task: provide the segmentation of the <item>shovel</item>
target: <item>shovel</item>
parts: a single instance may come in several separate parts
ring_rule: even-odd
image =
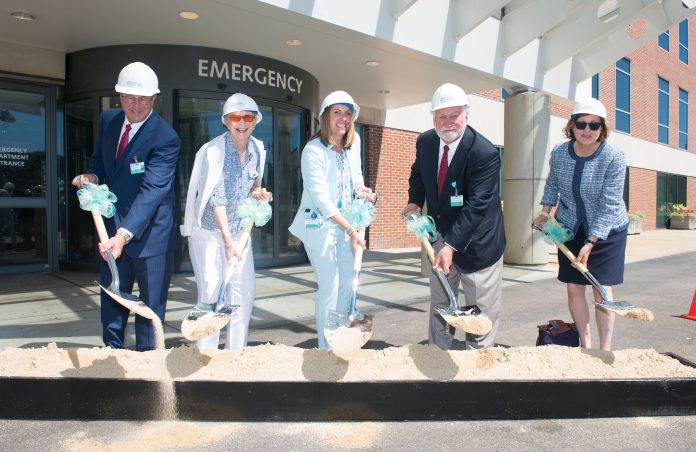
[[[195,309],[190,312],[182,322],[181,333],[186,339],[194,341],[208,336],[222,329],[230,320],[235,311],[239,310],[239,305],[224,306],[225,296],[228,284],[237,264],[231,265],[229,263],[212,312]],[[267,201],[260,201],[253,198],[245,198],[237,208],[237,213],[241,219],[242,231],[238,240],[238,254],[242,255],[253,226],[262,227],[271,219],[272,210],[269,204],[272,199],[272,194]]]
[[[359,276],[361,271],[363,250],[359,245],[354,254],[351,299],[350,311],[344,314],[334,310],[328,312],[326,325],[324,334],[327,341],[331,346],[332,350],[341,353],[349,353],[362,347],[370,339],[373,328],[374,319],[374,315],[370,314],[363,314],[358,311],[356,305]],[[365,230],[363,229],[358,231],[361,240],[364,240]]]
[[[213,304],[213,308],[212,312],[195,309],[190,312],[182,322],[181,331],[185,339],[192,341],[196,341],[208,336],[222,329],[230,320],[234,312],[238,310],[238,305],[225,306],[225,297],[228,285],[238,263],[230,264],[228,263],[218,294],[217,300]],[[244,228],[241,235],[238,243],[245,244],[250,232]],[[242,247],[240,254],[244,251]]]
[[[492,329],[492,321],[481,310],[477,305],[472,305],[461,307],[459,306],[455,295],[443,270],[439,267],[435,273],[450,301],[450,305],[445,308],[436,308],[437,311],[449,325],[468,333],[480,336],[487,334]],[[408,229],[416,232],[416,236],[420,241],[423,246],[430,261],[434,265],[436,261],[435,254],[429,239],[430,238],[436,239],[437,235],[432,217],[422,215],[415,212],[405,216],[408,225]]]
[[[541,231],[544,235],[545,241],[555,244],[558,248],[569,260],[573,265],[590,283],[600,293],[602,301],[595,301],[596,305],[606,310],[617,313],[617,314],[644,321],[650,321],[654,320],[654,316],[652,312],[644,308],[640,308],[629,302],[624,300],[616,301],[610,300],[606,291],[603,287],[590,272],[586,266],[579,262],[574,254],[568,249],[566,245],[559,240],[554,238],[556,234],[550,230],[555,229],[562,226],[556,222],[549,224],[551,220],[546,223],[550,225],[545,229],[541,229],[533,224],[534,229]]]
[[[120,291],[120,280],[117,265],[111,251],[106,252],[107,261],[112,278],[111,283],[108,288],[98,283],[102,290],[111,298],[134,313],[152,321],[155,331],[156,349],[164,349],[164,335],[161,320],[158,315],[136,296]],[[80,202],[80,207],[91,212],[94,220],[96,229],[101,243],[105,245],[108,241],[108,235],[103,221],[102,214],[111,217],[115,212],[113,204],[116,200],[116,196],[109,192],[106,185],[99,186],[89,183],[85,186],[82,182],[81,177],[77,177],[79,188],[78,195]]]

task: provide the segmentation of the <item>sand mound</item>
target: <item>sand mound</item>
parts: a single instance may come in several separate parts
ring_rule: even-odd
[[[544,380],[579,379],[696,378],[696,369],[685,365],[652,349],[632,349],[609,352],[557,346],[500,348],[468,351],[443,351],[434,346],[414,345],[376,350],[361,349],[341,357],[326,351],[267,344],[236,351],[224,350],[200,350],[191,346],[142,353],[104,348],[58,349],[54,343],[42,348],[0,350],[0,377],[34,377],[57,378],[66,377],[238,381],[398,381],[421,380]]]

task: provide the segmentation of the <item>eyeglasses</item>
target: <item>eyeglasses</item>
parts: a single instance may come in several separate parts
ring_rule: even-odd
[[[151,96],[143,96],[125,95],[121,95],[122,99],[126,103],[132,104],[137,102],[138,104],[143,105],[147,105],[151,102],[152,98]]]
[[[253,114],[248,114],[242,115],[233,113],[229,115],[230,120],[233,122],[238,122],[242,120],[243,119],[245,123],[250,123],[254,121],[255,119],[255,115]]]
[[[590,130],[595,131],[599,130],[602,126],[602,122],[590,122],[590,123],[582,121],[576,121],[575,123],[575,127],[579,130],[584,130],[589,124]]]

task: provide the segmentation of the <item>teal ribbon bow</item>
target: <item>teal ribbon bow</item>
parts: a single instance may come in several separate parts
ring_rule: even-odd
[[[347,220],[351,227],[357,230],[364,230],[374,221],[375,209],[373,204],[366,199],[362,198],[354,200],[347,209],[343,213],[344,218]]]
[[[574,235],[573,231],[572,231],[556,221],[555,219],[549,219],[542,227],[542,237],[545,242],[552,245],[556,245],[561,244],[573,239]]]
[[[435,242],[437,239],[437,233],[434,220],[431,216],[416,213],[408,215],[406,218],[407,224],[407,231],[414,232],[419,242],[425,237],[431,242]]]
[[[116,211],[114,204],[117,200],[117,197],[114,193],[110,192],[106,184],[100,185],[89,183],[85,187],[78,190],[77,195],[80,202],[80,208],[87,211],[94,212],[98,212],[103,216],[107,218],[113,217]]]
[[[237,213],[241,220],[241,224],[242,228],[249,228],[255,225],[258,227],[264,226],[270,219],[272,215],[272,209],[269,203],[265,201],[256,200],[255,198],[250,197],[243,200],[237,207]]]

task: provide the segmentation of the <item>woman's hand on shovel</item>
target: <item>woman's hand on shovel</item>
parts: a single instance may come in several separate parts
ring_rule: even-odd
[[[364,239],[361,239],[360,235],[354,228],[352,233],[351,231],[350,237],[351,241],[351,247],[353,251],[354,254],[358,248],[359,247],[361,247],[363,251],[364,250],[366,249],[366,243]]]
[[[241,261],[241,255],[237,248],[237,243],[229,232],[223,234],[223,238],[225,246],[225,250],[227,262],[229,264],[233,263],[234,259]]]

